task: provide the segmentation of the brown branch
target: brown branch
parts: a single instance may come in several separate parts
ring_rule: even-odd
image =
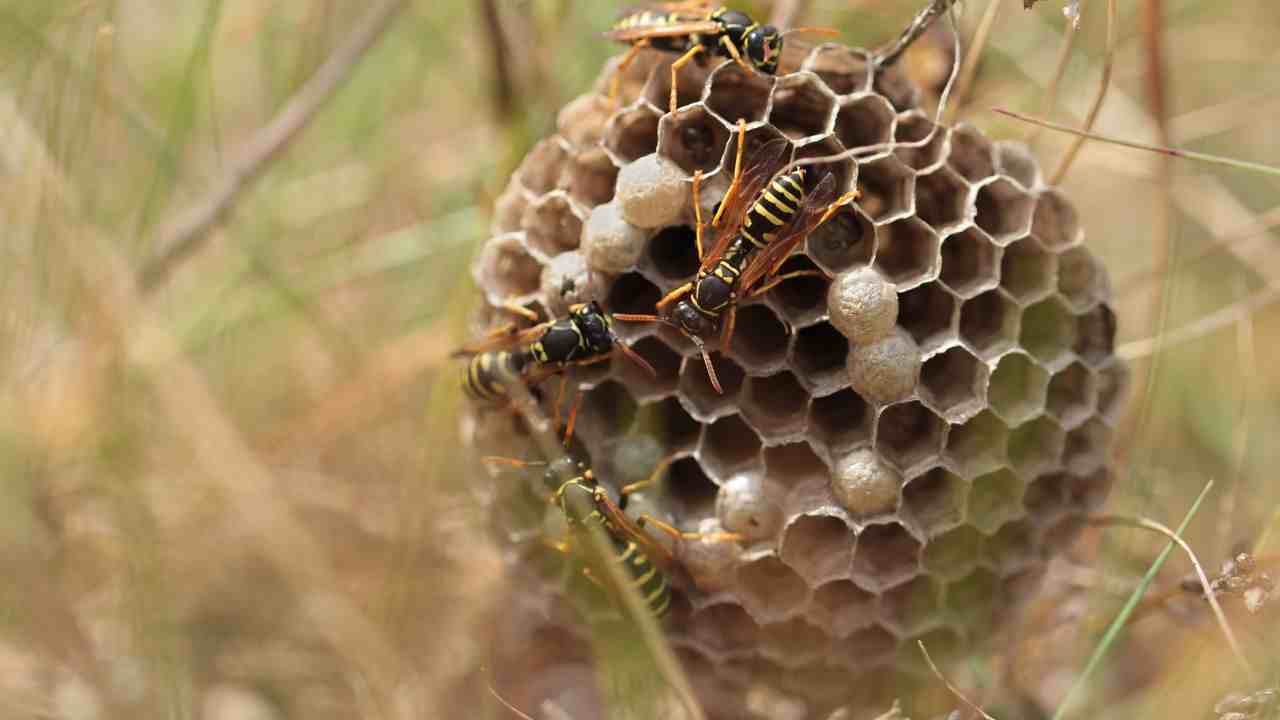
[[[957,0],[931,0],[930,4],[918,13],[907,28],[903,32],[897,41],[885,49],[877,52],[874,57],[874,64],[879,67],[889,66],[897,62],[901,56],[919,37],[923,35],[938,18],[955,4]]]
[[[1108,92],[1114,67],[1114,62],[1117,39],[1117,0],[1107,0],[1107,32],[1106,49],[1100,86],[1082,128],[1086,134],[1092,130]],[[1059,185],[1069,170],[1086,139],[1084,135],[1077,135],[1050,179],[1049,185]]]
[[[394,19],[408,4],[408,0],[383,0],[365,14],[345,43],[334,52],[273,119],[247,142],[227,172],[203,200],[182,212],[157,234],[156,253],[142,268],[139,282],[142,293],[152,292],[163,284],[178,265],[203,247],[213,230],[232,210],[237,200],[308,125],[347,80],[358,63],[383,35]]]
[[[981,57],[990,36],[991,30],[998,17],[1002,0],[990,0],[976,32],[973,42],[966,55],[957,84],[954,101],[947,114],[946,124],[952,124],[974,80]]]
[[[917,644],[927,663],[933,673],[946,687],[955,696],[962,702],[987,720],[996,720],[981,707],[966,696],[944,676],[930,656],[924,643],[922,640],[918,640]]]
[[[1060,86],[1071,57],[1071,53],[1078,30],[1074,23],[1067,23],[1065,32],[1056,63],[1054,72],[1045,90],[1040,112],[1043,117],[1051,117],[1057,102],[1057,98]],[[1034,143],[1042,132],[1044,128],[1037,126],[1030,134],[1027,139],[1028,144]]]
[[[1268,286],[1241,301],[1205,316],[1178,329],[1148,338],[1129,342],[1115,348],[1117,356],[1128,361],[1146,357],[1166,348],[1200,338],[1237,323],[1242,314],[1251,314],[1280,301],[1280,288]]]
[[[505,123],[511,118],[517,106],[517,93],[512,64],[512,50],[496,0],[482,0],[480,9],[484,25],[484,31],[489,40],[494,77],[492,95],[495,113],[499,121]]]

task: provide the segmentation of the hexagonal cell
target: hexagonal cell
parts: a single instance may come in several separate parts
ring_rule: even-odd
[[[970,574],[977,566],[986,536],[970,525],[963,525],[943,535],[933,538],[925,548],[922,560],[923,566],[928,573],[946,579],[958,579]]]
[[[1007,454],[1009,431],[1006,425],[989,410],[985,410],[961,425],[954,425],[949,429],[945,454],[948,460],[962,476],[970,479],[994,470],[1004,464]]]
[[[970,228],[943,239],[940,279],[962,298],[970,298],[995,287],[999,281],[1003,250],[994,244],[986,234],[975,228]]]
[[[904,527],[896,522],[889,524],[868,526],[860,532],[852,566],[853,580],[861,587],[876,592],[901,583],[915,576],[920,570],[919,561],[922,544]]]
[[[845,95],[866,90],[870,83],[870,70],[871,62],[865,53],[842,46],[831,44],[816,48],[806,59],[801,68],[812,72],[820,77],[832,91],[839,95]]]
[[[484,245],[475,266],[478,285],[486,289],[486,295],[491,305],[497,306],[509,300],[517,302],[536,293],[540,287],[541,266],[525,249],[518,234],[512,234],[493,238]]]
[[[771,94],[775,92],[775,80],[760,73],[745,71],[734,62],[725,62],[714,71],[710,83],[710,91],[704,104],[731,126],[742,119],[752,123],[763,120],[768,110]]]
[[[638,415],[638,405],[627,388],[617,382],[609,380],[585,392],[582,402],[576,433],[580,430],[585,438],[595,437],[604,432],[615,432],[619,434],[625,434],[635,422]]]
[[[819,266],[832,275],[857,266],[863,266],[871,262],[876,246],[876,227],[856,204],[842,209],[827,222],[808,236],[805,253]]]
[[[792,139],[822,136],[830,133],[834,120],[837,97],[822,83],[820,78],[810,73],[801,72],[779,77],[773,92],[773,103],[768,122]]]
[[[1032,214],[1035,208],[1035,199],[1028,193],[1020,189],[1012,182],[1004,178],[998,178],[980,187],[977,192],[975,224],[988,233],[999,244],[1003,245],[1026,234],[1030,228]]]
[[[1027,189],[1035,189],[1040,183],[1040,175],[1038,166],[1028,147],[1023,143],[1012,141],[1001,141],[995,144],[995,156],[997,169],[1003,174],[1011,178]]]
[[[613,197],[619,169],[603,148],[595,147],[578,151],[564,170],[558,184],[566,191],[575,202],[591,207],[609,202]]]
[[[723,394],[717,392],[710,382],[702,359],[698,356],[686,357],[681,370],[678,393],[692,416],[701,422],[709,422],[736,411],[735,397],[742,386],[746,376],[742,368],[734,361],[718,353],[713,353],[711,357]]]
[[[825,304],[829,281],[826,277],[808,275],[786,279],[770,290],[767,296],[771,304],[791,325],[801,325],[813,322],[822,316],[825,311]],[[816,266],[804,255],[794,255],[781,265],[779,274],[817,270]]]
[[[919,391],[922,399],[945,417],[952,420],[960,420],[977,412],[985,403],[985,390],[987,378],[987,366],[962,347],[955,346],[926,360],[922,366]]]
[[[784,445],[773,446],[765,449],[766,478],[770,483],[783,489],[791,489],[804,483],[817,484],[825,483],[829,472],[827,467],[806,442],[798,442]]]
[[[684,281],[695,274],[699,266],[697,251],[695,230],[688,226],[666,227],[658,233],[647,243],[641,269],[653,271],[661,281],[672,284]],[[652,313],[654,308],[651,304],[647,312]]]
[[[734,357],[738,359],[753,372],[779,369],[785,359],[789,337],[787,329],[768,306],[757,304],[741,307],[737,312],[734,335],[731,340],[731,346]]]
[[[986,179],[995,174],[994,150],[991,141],[983,132],[968,124],[961,124],[953,129],[951,136],[951,152],[948,158],[948,164],[962,176],[971,182],[978,182]]]
[[[542,140],[534,146],[521,164],[515,175],[523,187],[535,194],[540,195],[550,192],[555,188],[563,168],[569,159],[570,149],[564,141],[556,136]]]
[[[941,232],[960,226],[968,221],[972,212],[971,191],[966,182],[952,170],[945,168],[924,175],[918,176],[916,180],[916,209],[918,217]],[[946,272],[946,263],[944,262],[942,271]],[[991,240],[985,240],[989,246]]]
[[[713,513],[719,487],[707,474],[695,458],[686,457],[671,464],[661,480],[661,494],[679,518],[710,517]]]
[[[861,164],[859,168],[859,188],[863,192],[857,204],[878,224],[910,216],[914,210],[914,193],[915,177],[912,171],[895,158],[885,157]]]
[[[855,536],[844,521],[837,517],[813,514],[799,516],[785,528],[779,552],[782,559],[812,585],[817,585],[839,578],[847,577],[854,552]]]
[[[821,443],[831,456],[838,455],[869,442],[871,437],[871,423],[874,415],[863,399],[854,391],[846,389],[830,395],[814,399],[809,410],[809,428],[812,438]]]
[[[1042,191],[1036,200],[1031,232],[1046,247],[1052,250],[1061,250],[1081,242],[1083,235],[1076,210],[1063,193],[1054,189]]]
[[[652,314],[655,304],[661,297],[661,291],[641,274],[633,272],[622,275],[613,283],[606,300],[606,308],[612,313]],[[623,322],[619,321],[615,325],[615,331],[624,337],[633,337],[650,329],[651,325]]]
[[[1006,574],[1019,570],[1036,559],[1037,547],[1034,531],[1027,519],[1004,524],[994,535],[986,539],[983,549],[983,563],[995,573]]]
[[[936,125],[924,112],[916,110],[899,116],[894,135],[895,141],[894,154],[906,165],[918,171],[923,171],[936,166],[944,159],[947,147],[948,132],[945,127]]]
[[[908,481],[903,490],[902,506],[914,525],[927,536],[932,537],[960,525],[964,520],[968,485],[958,476],[942,467],[934,467],[924,474]]]
[[[728,532],[740,533],[746,541],[775,540],[782,523],[781,490],[771,483],[755,468],[731,476],[722,481],[717,500],[716,511],[721,527]],[[755,458],[753,464],[758,466],[759,458]]]
[[[946,423],[920,402],[912,401],[897,404],[885,409],[879,417],[875,437],[875,446],[881,456],[907,474],[915,467],[935,461],[941,453]]]
[[[1075,319],[1057,298],[1050,298],[1024,309],[1021,321],[1021,345],[1041,362],[1050,367],[1058,367],[1066,361],[1075,340],[1076,324]]]
[[[992,374],[988,388],[988,397],[993,411],[1010,425],[1018,425],[1040,413],[1044,407],[1049,377],[1047,372],[1026,355],[1019,353],[1010,353],[1001,358],[997,367]]]
[[[930,226],[916,218],[906,218],[881,227],[880,232],[881,238],[875,260],[876,267],[891,281],[901,286],[910,286],[936,277],[940,255],[940,238]]]
[[[623,111],[612,116],[605,131],[604,146],[623,164],[636,160],[657,150],[659,130],[659,122],[662,116],[649,107],[641,105]]]
[[[1019,334],[1020,313],[1016,305],[998,290],[992,290],[965,301],[961,308],[959,322],[959,336],[972,349],[985,359],[991,360],[1015,346]]]
[[[522,218],[522,228],[526,235],[526,241],[531,249],[549,258],[577,247],[582,230],[583,219],[577,212],[567,194],[561,191],[556,191],[540,198],[527,208]]]
[[[669,395],[675,391],[681,360],[678,354],[657,338],[649,337],[640,340],[631,345],[631,349],[643,358],[657,372],[656,377],[626,357],[616,358],[614,366],[620,371],[621,379],[636,398],[642,401],[656,399]]]
[[[847,148],[851,149],[878,146],[889,146],[896,121],[895,113],[891,105],[882,97],[875,95],[868,95],[851,100],[842,104],[838,111],[834,130],[836,138]]]
[[[1000,586],[999,579],[988,570],[978,569],[967,576],[949,583],[946,588],[946,604],[949,616],[955,624],[966,629],[974,637],[984,637],[990,633],[996,620],[994,597],[998,597]]]
[[[761,651],[764,656],[791,668],[826,656],[831,639],[825,631],[800,618],[797,618],[783,622],[764,626],[761,630]]]
[[[702,645],[716,652],[724,653],[754,649],[758,643],[759,627],[755,622],[739,605],[732,603],[717,603],[698,610],[693,614],[689,624],[693,638]]]
[[[928,576],[920,576],[902,585],[885,592],[880,599],[881,616],[884,624],[899,635],[911,635],[923,632],[942,621],[942,586]]]
[[[899,301],[898,324],[910,334],[923,351],[927,352],[943,345],[953,338],[954,334],[957,300],[947,289],[936,283],[929,283],[900,294]]]
[[[1041,417],[1021,425],[1013,430],[1009,439],[1009,459],[1015,470],[1026,478],[1057,467],[1061,458],[1064,445],[1064,434],[1061,428],[1049,418]]]
[[[687,173],[692,174],[698,170],[709,172],[718,167],[731,134],[721,121],[701,106],[692,106],[662,117],[658,127],[657,152],[679,166]]]
[[[854,672],[860,672],[890,662],[895,655],[898,643],[896,636],[882,627],[878,625],[856,631],[840,644],[841,659],[848,668]]]
[[[1029,237],[1015,241],[1005,248],[1001,265],[1001,286],[1017,301],[1026,304],[1047,297],[1053,291],[1055,274],[1057,270],[1057,258],[1045,250],[1037,241]]]
[[[701,98],[712,70],[708,63],[689,62],[678,71],[676,79],[677,87],[677,109],[698,102]],[[670,55],[654,65],[646,83],[643,94],[645,101],[659,111],[666,112],[670,105],[671,77],[671,68],[676,58]]]
[[[971,525],[986,534],[993,534],[1003,525],[1022,516],[1024,484],[1011,470],[1002,469],[979,477],[973,481],[969,496],[968,517]]]
[[[1131,376],[1128,367],[1118,361],[1099,371],[1097,382],[1097,400],[1098,410],[1104,420],[1113,424],[1117,422],[1120,412],[1124,406],[1129,390]]]
[[[1048,392],[1047,411],[1053,417],[1064,427],[1070,429],[1081,423],[1094,412],[1096,389],[1096,378],[1089,370],[1079,363],[1073,363],[1054,375],[1049,384]]]
[[[1063,458],[1066,468],[1072,473],[1082,476],[1091,474],[1105,465],[1110,450],[1111,430],[1097,418],[1093,418],[1071,431],[1066,436]]]
[[[836,580],[817,588],[814,593],[808,613],[809,617],[815,622],[830,629],[832,634],[838,637],[844,637],[856,630],[870,626],[876,618],[876,596],[860,588],[850,580]]]
[[[702,427],[688,414],[677,400],[669,397],[657,402],[642,406],[637,424],[640,433],[656,439],[667,453],[690,449],[697,440]]]
[[[1065,489],[1070,508],[1082,514],[1088,514],[1098,511],[1105,502],[1114,483],[1114,476],[1109,468],[1103,467],[1087,475],[1080,476],[1070,475],[1068,479]]]
[[[1068,304],[1077,312],[1083,312],[1104,299],[1107,293],[1107,279],[1095,257],[1082,245],[1070,248],[1060,254],[1058,261],[1058,287]]]
[[[797,331],[794,345],[791,351],[790,362],[800,380],[811,392],[828,393],[847,383],[845,365],[848,348],[848,340],[828,323],[821,323]]]
[[[835,176],[835,188],[838,195],[850,190],[856,173],[857,166],[854,160],[847,157],[837,161],[815,162],[806,166],[809,180],[806,184],[814,189],[827,173]],[[795,160],[803,160],[833,157],[844,153],[845,149],[834,137],[829,136],[806,142],[796,148]]]
[[[500,235],[514,232],[519,229],[521,219],[529,201],[525,190],[516,182],[511,182],[500,196],[495,200],[490,227],[491,235]]]
[[[729,415],[706,427],[699,456],[708,472],[714,476],[722,478],[735,471],[751,466],[759,461],[762,443],[758,435],[737,415]]]
[[[918,106],[919,91],[903,73],[891,66],[880,66],[873,79],[873,90],[888,99],[897,112],[904,112]]]
[[[768,555],[739,566],[737,574],[741,597],[745,609],[760,623],[780,621],[796,613],[805,603],[808,597],[808,587],[802,578],[776,557]]]
[[[804,430],[805,414],[809,398],[808,394],[790,372],[782,372],[770,376],[749,378],[741,400],[741,413],[766,439],[775,440],[786,439]]]
[[[1078,317],[1073,350],[1085,363],[1094,368],[1098,368],[1105,364],[1114,354],[1114,343],[1116,332],[1116,316],[1107,305],[1099,305],[1087,313]]]

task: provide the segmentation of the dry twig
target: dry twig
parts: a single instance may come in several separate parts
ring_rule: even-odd
[[[1065,31],[1053,74],[1044,92],[1044,96],[1041,107],[1041,115],[1045,117],[1051,117],[1057,102],[1058,92],[1067,67],[1070,61],[1071,53],[1078,30],[1075,24],[1068,23]],[[1036,127],[1029,135],[1026,141],[1030,144],[1035,142],[1044,128]]]
[[[955,93],[954,102],[948,112],[944,122],[949,125],[953,123],[974,80],[981,57],[990,36],[991,30],[998,17],[1002,0],[990,0],[984,14],[981,19],[972,44],[965,57]]]
[[[936,677],[946,686],[948,690],[962,702],[987,720],[996,720],[978,705],[968,698],[943,675],[929,654],[923,640],[918,640],[917,643],[929,667]]]
[[[1126,343],[1116,348],[1116,356],[1126,360],[1133,360],[1146,357],[1169,347],[1200,338],[1237,323],[1242,314],[1252,314],[1280,300],[1280,288],[1269,286],[1240,301],[1171,332],[1165,332],[1160,335]]]
[[[1084,134],[1091,131],[1103,104],[1110,86],[1114,64],[1117,30],[1117,0],[1107,0],[1107,36],[1105,56],[1100,87],[1088,113],[1083,128]],[[1069,148],[1051,178],[1049,184],[1059,185],[1073,163],[1076,156],[1083,145],[1087,135],[1078,135]]]
[[[957,0],[931,0],[930,4],[916,15],[912,22],[895,42],[885,49],[877,52],[874,57],[874,64],[879,67],[890,66],[899,60],[901,56],[918,38],[924,34],[938,17],[950,10]]]

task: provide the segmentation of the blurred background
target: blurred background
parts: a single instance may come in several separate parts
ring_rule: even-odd
[[[491,482],[459,448],[456,347],[475,303],[469,257],[486,235],[491,204],[530,145],[553,130],[557,109],[588,89],[616,47],[599,36],[623,9],[622,3],[524,0],[406,2],[337,0],[0,0],[0,18],[0,650],[0,718],[339,718],[513,717],[485,691],[483,626],[505,603],[496,554],[468,485]],[[1118,482],[1106,512],[1176,524],[1209,480],[1215,486],[1186,534],[1211,574],[1236,550],[1256,547],[1264,564],[1278,552],[1280,374],[1269,364],[1280,337],[1280,183],[1274,177],[1089,142],[1062,182],[1080,212],[1090,248],[1109,268],[1120,323],[1118,351],[1133,362],[1132,400],[1117,451]],[[982,47],[947,111],[997,138],[1029,141],[1047,172],[1057,167],[1071,139],[991,113],[1001,106],[1079,126],[1107,74],[1110,88],[1094,129],[1110,135],[1279,165],[1280,7],[1268,0],[1119,2],[1110,72],[1107,68],[1107,1],[1084,1],[1079,32],[1071,33],[1060,0],[972,0],[961,17],[962,48]],[[1240,674],[1203,604],[1176,589],[1191,565],[1175,554],[1152,586],[1174,601],[1146,605],[1086,692],[1090,717],[1210,717],[1224,692],[1276,685],[1276,607],[1227,613],[1259,676]],[[992,695],[1058,699],[1165,541],[1145,530],[1092,529],[1024,628],[1010,629],[1011,642],[1027,646],[1022,673],[974,670]],[[833,26],[851,44],[874,48],[897,37],[922,0],[817,0],[793,5],[798,23]],[[935,94],[950,68],[948,33],[933,33],[903,62]],[[765,18],[776,8],[764,1],[732,4]]]

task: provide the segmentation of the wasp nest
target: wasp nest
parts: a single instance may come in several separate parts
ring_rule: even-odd
[[[596,88],[561,111],[558,134],[535,146],[502,196],[474,274],[490,306],[515,301],[560,317],[568,304],[597,298],[611,312],[652,313],[660,296],[690,279],[697,270],[689,176],[703,170],[705,203],[717,201],[732,175],[735,125],[745,118],[747,152],[776,137],[790,140],[795,158],[823,157],[862,147],[866,152],[820,166],[863,197],[809,237],[784,270],[821,269],[823,276],[791,279],[740,308],[732,344],[712,356],[725,392],[716,393],[692,344],[667,326],[618,322],[618,330],[659,373],[653,378],[622,357],[573,373],[587,393],[577,431],[603,484],[613,489],[644,478],[663,457],[676,456],[661,483],[630,502],[684,530],[729,530],[749,537],[744,543],[685,541],[673,550],[691,580],[665,627],[713,713],[740,718],[724,704],[764,685],[801,700],[812,714],[866,693],[894,695],[896,679],[921,669],[917,639],[939,658],[984,639],[1037,584],[1049,557],[1065,548],[1112,485],[1107,453],[1128,376],[1113,352],[1115,324],[1105,271],[1086,247],[1076,212],[1020,145],[990,140],[973,126],[939,127],[917,105],[916,91],[893,68],[872,72],[868,52],[827,44],[810,52],[798,71],[774,78],[746,73],[729,61],[711,69],[688,65],[679,81],[680,109],[667,115],[670,56],[647,52],[625,77],[622,103],[611,109],[603,97],[612,62]],[[534,625],[560,615],[540,605]]]

